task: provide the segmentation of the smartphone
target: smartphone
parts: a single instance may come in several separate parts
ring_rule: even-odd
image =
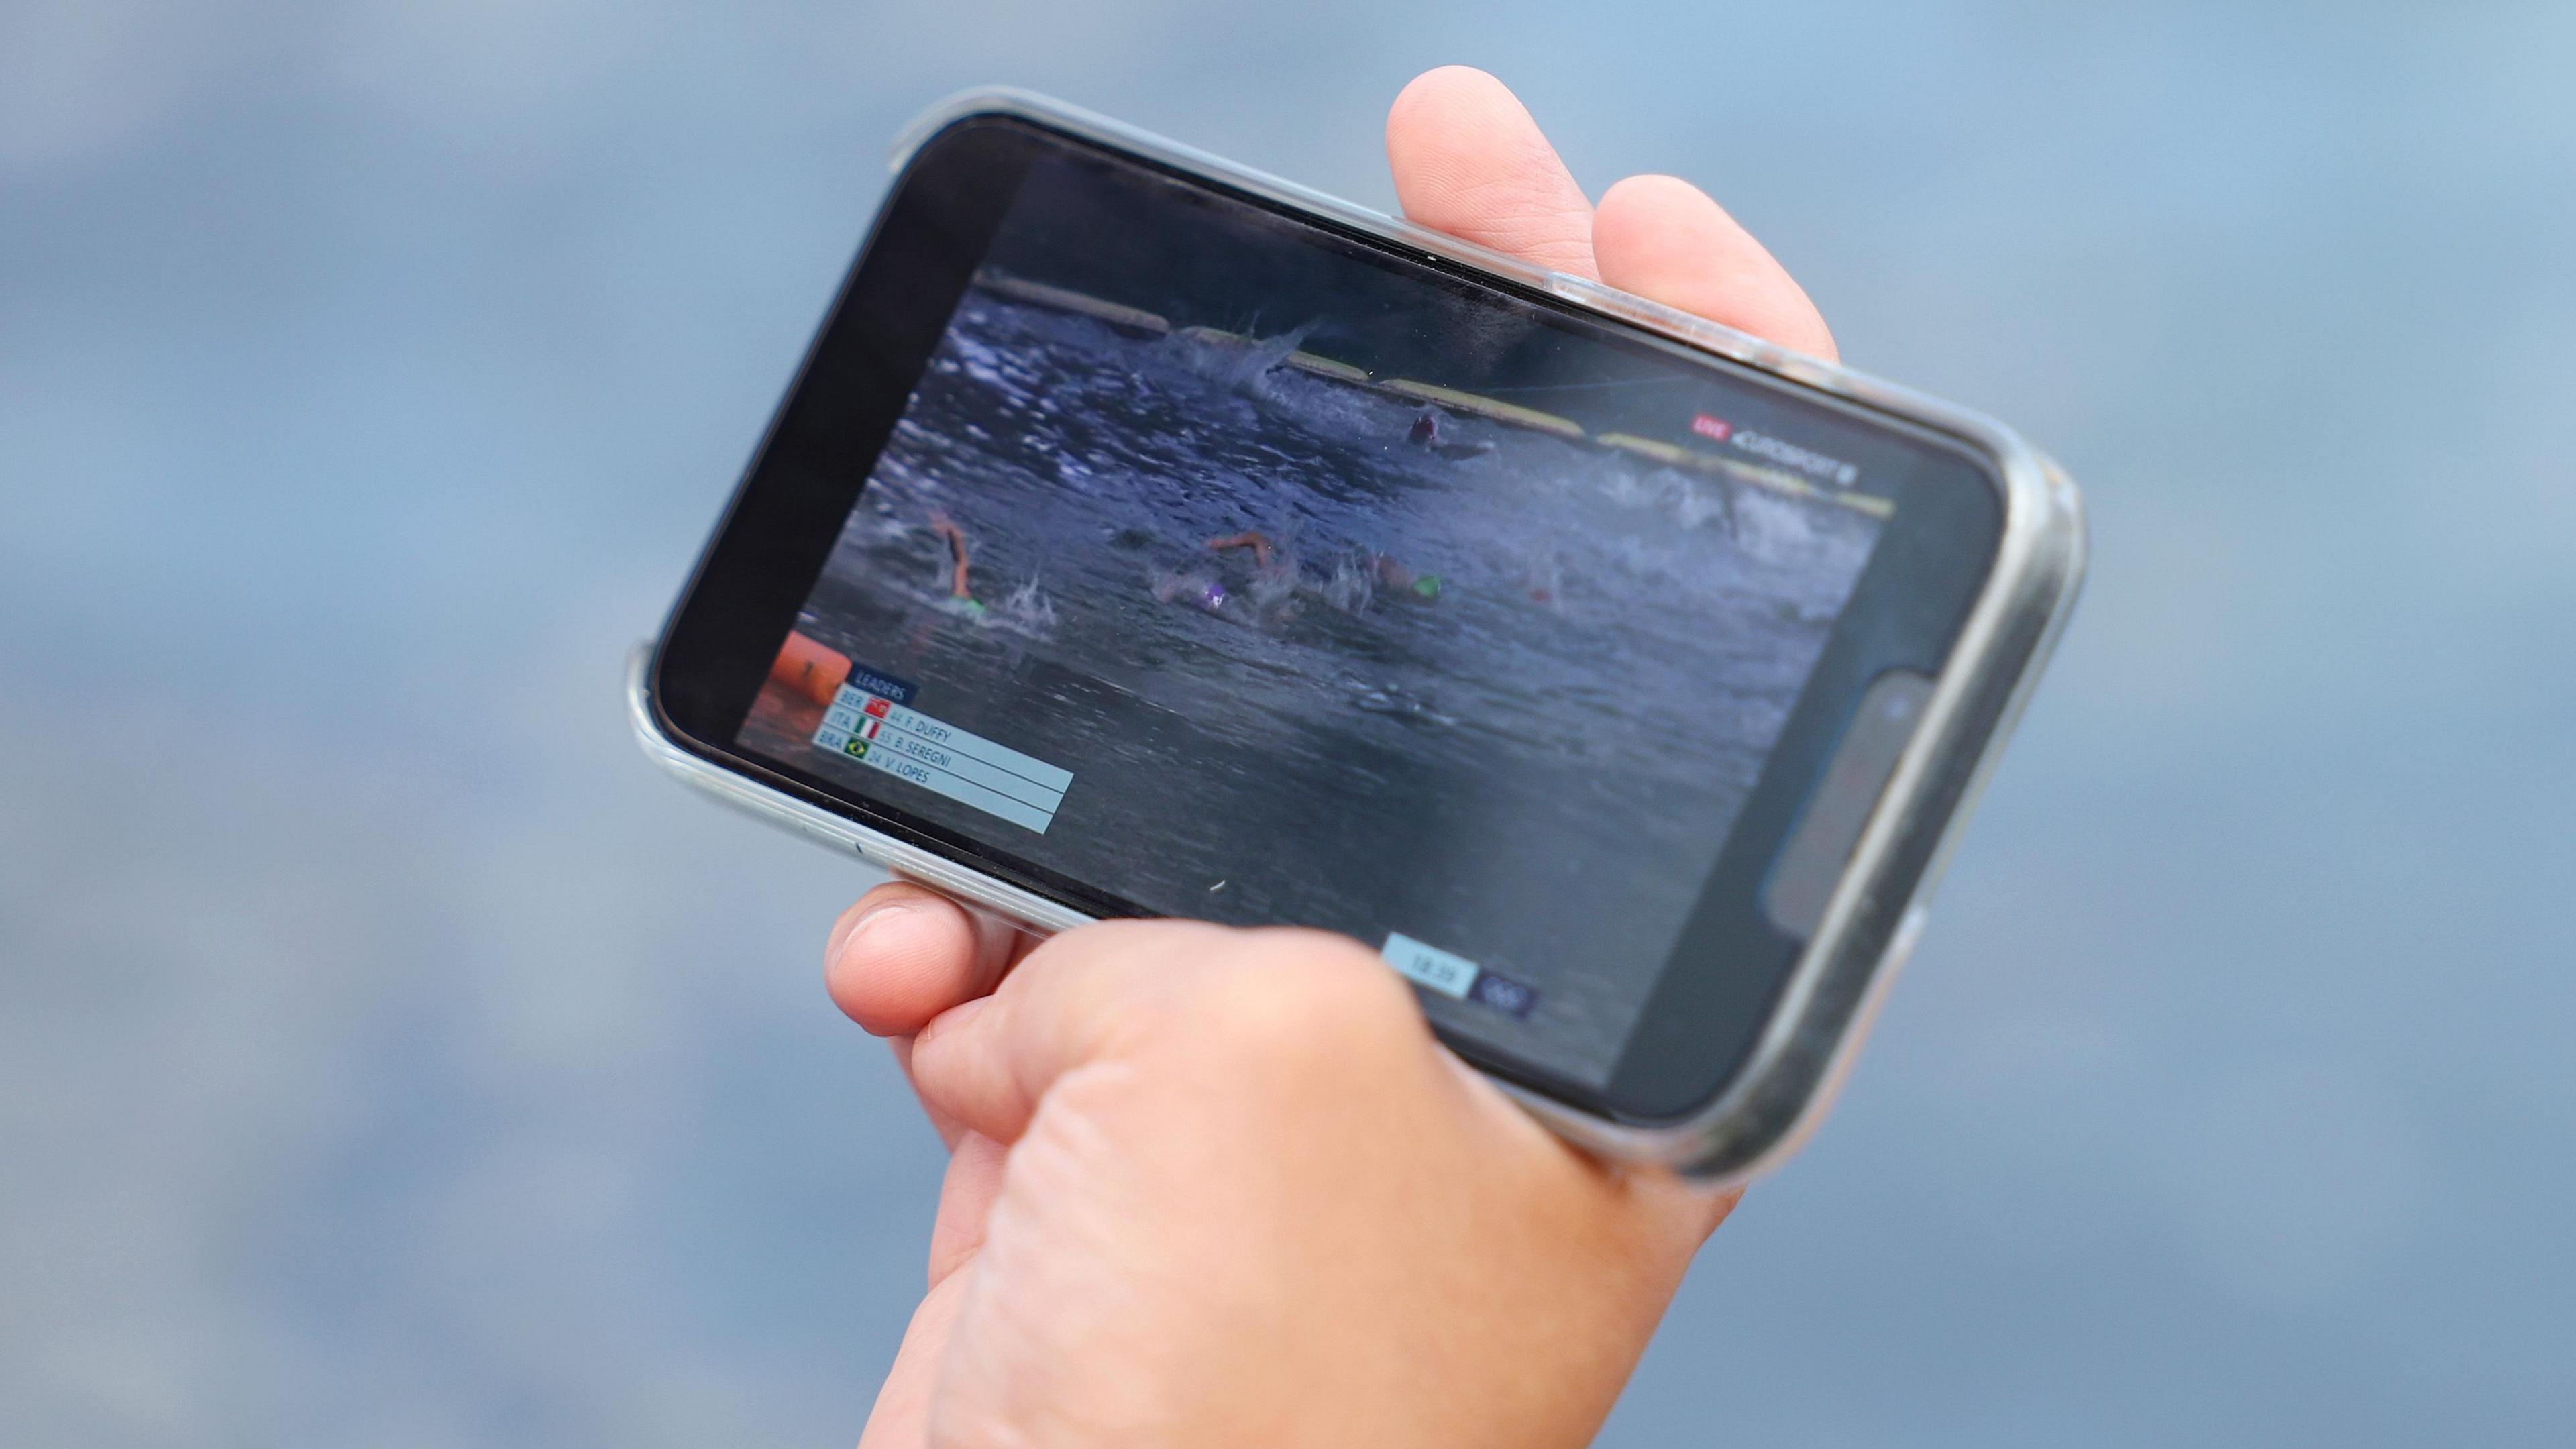
[[[872,229],[657,643],[637,652],[629,706],[648,752],[725,799],[1044,933],[1124,915],[1320,927],[1361,939],[1412,982],[1439,1037],[1567,1136],[1598,1152],[1734,1181],[1778,1158],[1814,1120],[1916,934],[1948,844],[2069,611],[2085,546],[2076,491],[2055,466],[1995,422],[1727,329],[1296,188],[1037,96],[987,91],[950,101],[914,126]]]

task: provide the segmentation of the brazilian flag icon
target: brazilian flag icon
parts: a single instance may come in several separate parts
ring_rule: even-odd
[[[864,759],[868,753],[869,748],[868,741],[855,737],[851,737],[844,746],[844,753],[855,759]]]

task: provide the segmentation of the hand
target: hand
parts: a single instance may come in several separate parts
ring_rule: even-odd
[[[1818,311],[1782,266],[1710,198],[1686,181],[1663,175],[1635,175],[1615,184],[1592,206],[1518,100],[1492,76],[1464,67],[1445,67],[1420,76],[1399,95],[1390,113],[1387,141],[1398,196],[1407,218],[1419,224],[1563,272],[1583,276],[1830,361],[1838,358],[1835,343]]]
[[[862,1449],[923,1445],[1582,1445],[1618,1395],[1697,1247],[1734,1204],[1658,1172],[1609,1168],[1567,1147],[1436,1043],[1404,985],[1361,945],[1325,934],[1168,921],[1099,923],[1037,946],[918,887],[895,883],[870,892],[837,923],[826,954],[830,992],[847,1015],[892,1042],[952,1156],[931,1238],[928,1289],[868,1422]],[[1492,77],[1456,67],[1421,76],[1395,102],[1388,144],[1403,207],[1416,222],[1706,315],[1794,348],[1831,357],[1831,335],[1788,275],[1707,197],[1671,177],[1631,177],[1590,207],[1525,111]]]

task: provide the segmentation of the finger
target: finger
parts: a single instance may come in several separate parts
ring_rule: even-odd
[[[1791,349],[1831,360],[1837,356],[1834,340],[1813,303],[1776,259],[1712,199],[1689,183],[1670,176],[1644,175],[1621,180],[1604,195],[1592,219],[1591,247],[1605,284],[1711,319]]]
[[[983,1244],[993,1204],[1000,1192],[1007,1158],[1004,1147],[993,1139],[969,1132],[957,1140],[944,1179],[931,1237],[927,1279],[932,1289],[971,1261]]]
[[[967,1134],[964,1126],[951,1115],[920,1094],[918,1083],[913,1073],[912,1060],[915,1037],[904,1035],[890,1038],[889,1045],[899,1068],[923,1109],[925,1116],[945,1147],[953,1153]]]
[[[1408,218],[1423,226],[1560,271],[1595,278],[1590,204],[1525,107],[1498,79],[1471,67],[1449,66],[1426,72],[1405,87],[1392,105],[1387,124],[1387,150],[1401,209]]]
[[[1117,1021],[1139,1021],[1156,976],[1184,969],[1170,939],[1218,929],[1181,922],[1101,922],[1045,942],[995,993],[962,1003],[932,1021],[915,1040],[911,1070],[922,1098],[970,1130],[1007,1144],[1017,1140],[1047,1086],[1075,1064],[1104,1052],[1112,1044]]]
[[[915,1312],[862,1435],[860,1449],[913,1449],[927,1442],[927,1415],[945,1346],[964,1298],[970,1268],[982,1243],[993,1203],[1000,1190],[1006,1158],[1001,1146],[987,1138],[970,1134],[955,1144],[932,1231],[927,1291]]]
[[[948,1342],[974,1276],[972,1270],[953,1273],[931,1288],[916,1308],[895,1359],[877,1397],[859,1441],[859,1449],[920,1449],[928,1443],[929,1413]]]
[[[840,917],[827,944],[826,983],[835,1004],[861,1026],[875,1035],[909,1035],[946,1008],[993,989],[1020,946],[1019,933],[1006,923],[962,907],[920,886],[894,881],[870,891]]]
[[[912,1073],[924,1100],[996,1142],[1018,1142],[1048,1088],[1076,1068],[1154,1047],[1185,1049],[1223,1037],[1242,1045],[1248,1018],[1260,1017],[1260,1028],[1296,1035],[1300,1010],[1310,1022],[1353,1007],[1350,996],[1333,988],[1355,979],[1401,1003],[1400,1019],[1419,1031],[1419,1017],[1397,979],[1361,945],[1320,931],[1241,931],[1191,920],[1103,920],[1040,945],[994,993],[944,1012],[913,1042]],[[1215,987],[1248,987],[1229,999]]]
[[[927,1290],[913,1317],[859,1442],[862,1449],[913,1449],[927,1443],[928,1410],[945,1347],[964,1297],[970,1269],[982,1244],[994,1200],[1000,1192],[1006,1159],[1003,1149],[990,1139],[970,1134],[957,1142],[945,1177],[931,1239]]]

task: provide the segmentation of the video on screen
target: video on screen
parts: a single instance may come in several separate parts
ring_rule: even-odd
[[[740,744],[1158,913],[1240,923],[1301,923],[1354,934],[1423,986],[1427,1009],[1545,1070],[1595,1085],[1605,1079],[1892,509],[1822,448],[1744,432],[1706,373],[1550,327],[1527,307],[1407,272],[1241,206],[1099,166],[1033,176],[927,366],[741,732]]]

